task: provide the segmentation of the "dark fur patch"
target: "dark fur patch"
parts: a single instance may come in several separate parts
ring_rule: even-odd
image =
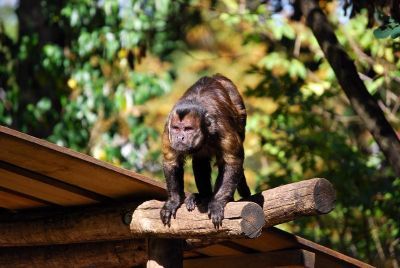
[[[197,116],[202,116],[204,113],[203,109],[201,107],[198,103],[193,103],[190,101],[184,101],[179,104],[179,105],[175,107],[175,111],[181,121],[187,114],[192,113],[199,115]]]
[[[182,121],[185,116],[189,113],[190,113],[191,109],[188,107],[178,107],[176,110],[177,115],[178,115],[180,120]]]

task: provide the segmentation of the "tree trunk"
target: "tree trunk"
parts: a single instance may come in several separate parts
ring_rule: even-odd
[[[313,0],[299,0],[301,10],[306,19],[306,23],[310,28],[315,36],[326,58],[334,71],[340,85],[349,99],[353,109],[364,122],[365,126],[372,135],[388,161],[391,165],[396,175],[400,177],[400,140],[396,133],[385,117],[383,112],[378,105],[375,99],[371,96],[360,78],[353,62],[349,57],[344,49],[340,44],[326,16],[320,8],[317,1]]]

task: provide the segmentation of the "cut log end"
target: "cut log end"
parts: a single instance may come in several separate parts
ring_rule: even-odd
[[[261,235],[262,229],[265,223],[263,210],[262,210],[258,204],[254,203],[249,203],[244,206],[242,211],[241,214],[242,220],[240,224],[241,224],[242,233],[247,237],[250,238],[255,238]]]
[[[333,210],[335,206],[336,194],[336,193],[332,184],[327,180],[323,178],[317,179],[317,182],[315,183],[314,192],[314,199],[315,209],[318,214],[326,214]]]

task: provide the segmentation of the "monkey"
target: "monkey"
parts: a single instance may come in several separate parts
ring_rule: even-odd
[[[161,219],[164,225],[170,226],[171,216],[175,218],[177,209],[184,203],[189,211],[193,211],[198,204],[208,204],[208,215],[216,229],[222,226],[225,205],[232,200],[236,189],[243,198],[250,196],[250,190],[247,184],[243,169],[244,153],[243,143],[245,138],[245,131],[247,112],[242,98],[233,82],[219,73],[211,77],[206,76],[201,78],[187,90],[174,106],[168,116],[162,137],[163,170],[166,180],[168,197],[160,212]],[[195,181],[198,191],[185,198],[183,177],[186,157],[191,157]],[[218,174],[213,190],[211,183],[211,162],[215,157]]]

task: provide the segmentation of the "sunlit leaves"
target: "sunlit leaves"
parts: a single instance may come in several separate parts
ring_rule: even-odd
[[[3,31],[6,36],[15,42],[18,40],[18,26],[19,22],[14,10],[10,7],[6,5],[3,4],[0,8],[0,32]]]

